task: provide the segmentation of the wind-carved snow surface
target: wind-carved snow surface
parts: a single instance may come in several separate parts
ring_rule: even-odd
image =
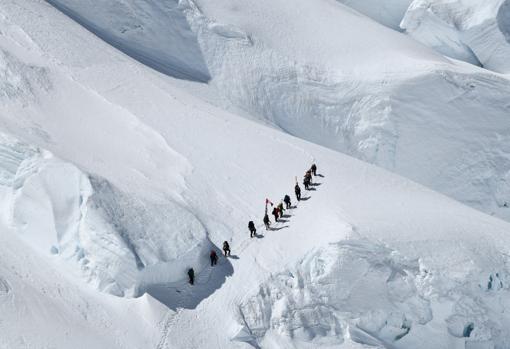
[[[506,0],[477,1],[471,0],[445,1],[441,0],[415,0],[410,6],[400,25],[407,33],[417,40],[448,56],[482,66],[490,70],[503,73],[510,73],[510,42],[508,33],[510,29],[510,1]]]
[[[334,347],[356,343],[383,348],[506,348],[510,343],[510,332],[505,325],[510,319],[506,314],[509,306],[508,257],[499,255],[475,257],[471,260],[456,259],[454,253],[446,265],[442,265],[432,258],[412,258],[385,246],[364,240],[347,240],[309,253],[298,265],[291,269],[272,276],[268,282],[260,286],[258,293],[239,307],[240,314],[244,328],[243,333],[251,333],[252,344],[262,347],[288,347],[293,343],[298,347]],[[470,247],[450,243],[453,251],[463,252]],[[446,323],[448,333],[437,334],[434,330]],[[501,269],[492,271],[491,265],[500,265]],[[245,336],[235,340],[247,340],[251,338]]]
[[[163,203],[154,202],[120,190],[103,178],[85,173],[73,165],[56,158],[49,152],[25,144],[5,135],[0,135],[0,187],[4,197],[2,203],[4,218],[12,227],[17,229],[23,240],[42,255],[56,255],[63,261],[69,261],[77,276],[83,277],[97,289],[120,296],[139,296],[139,289],[155,283],[175,282],[182,279],[188,267],[192,265],[199,271],[210,244],[207,238],[205,229],[195,217],[180,205],[171,201]]]

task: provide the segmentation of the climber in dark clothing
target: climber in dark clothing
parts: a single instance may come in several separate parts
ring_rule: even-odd
[[[248,226],[250,233],[250,237],[253,238],[256,234],[256,229],[253,221],[249,221]]]
[[[284,201],[286,205],[286,209],[290,209],[291,207],[291,200],[289,195],[285,195],[284,197]]]
[[[270,223],[269,217],[266,211],[263,221],[267,231],[268,229],[269,231]]]
[[[275,222],[278,222],[279,212],[279,211],[278,207],[274,207],[272,213],[275,218]]]
[[[296,182],[295,189],[295,194],[298,201],[302,200],[301,199],[301,191],[300,187]]]
[[[189,282],[192,286],[194,283],[194,272],[193,268],[190,268],[188,271]]]
[[[312,172],[313,171],[309,170],[306,172],[304,177],[308,179],[310,185],[312,182]]]
[[[216,265],[218,260],[218,257],[215,251],[213,250],[211,250],[210,256],[211,266]]]
[[[225,257],[230,256],[230,247],[227,241],[224,241],[223,244],[223,249]]]
[[[316,170],[317,172],[317,167],[315,163],[313,165],[312,163],[311,169],[310,169],[313,175],[313,176],[317,176]]]
[[[277,207],[279,212],[279,217],[282,218],[283,218],[283,214],[285,209],[284,210],[284,206],[282,202],[280,202]]]
[[[309,176],[308,178],[306,175],[303,181],[303,185],[304,183],[305,190],[309,190],[310,182]]]

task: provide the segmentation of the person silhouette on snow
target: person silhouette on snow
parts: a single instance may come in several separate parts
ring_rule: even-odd
[[[253,221],[249,221],[248,226],[250,233],[250,237],[253,238],[256,234],[256,229]]]
[[[291,207],[291,200],[289,195],[285,195],[284,197],[284,201],[286,206],[286,209],[290,209]]]
[[[317,172],[317,167],[315,163],[313,165],[312,163],[311,169],[310,169],[313,175],[313,176],[317,176],[316,170]]]
[[[303,179],[303,184],[305,188],[305,190],[309,190],[310,185],[310,181],[309,177],[305,176],[304,181]]]
[[[266,211],[264,218],[263,219],[264,224],[266,228],[266,230],[269,230],[270,224],[270,220],[268,215]]]
[[[283,218],[284,206],[282,202],[280,202],[277,207],[279,212],[279,218]]]
[[[279,212],[279,211],[278,207],[275,206],[272,211],[272,214],[275,218],[275,222],[278,222]]]
[[[227,241],[224,241],[223,244],[223,249],[225,257],[230,256],[230,247]]]
[[[215,251],[213,250],[211,250],[210,255],[211,266],[216,265],[218,260],[218,257]]]
[[[313,171],[309,170],[305,173],[305,176],[304,177],[308,179],[310,184],[312,183],[312,172]]]
[[[192,268],[190,268],[187,273],[189,278],[189,283],[192,285],[194,285],[194,269]]]
[[[295,188],[294,188],[295,190],[295,194],[298,202],[299,201],[301,200],[301,190],[300,186],[296,183]]]

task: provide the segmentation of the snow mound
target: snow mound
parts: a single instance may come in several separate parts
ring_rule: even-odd
[[[490,70],[503,73],[510,73],[510,42],[508,33],[510,26],[510,1],[506,0],[477,1],[467,0],[448,1],[440,0],[415,0],[411,5],[402,21],[401,26],[410,36],[445,55],[474,64],[480,65]]]
[[[0,138],[0,189],[3,194],[4,218],[11,227],[16,228],[25,242],[45,256],[58,255],[61,261],[69,262],[76,275],[84,277],[98,289],[117,295],[137,296],[139,288],[154,283],[163,283],[184,279],[188,266],[193,265],[199,272],[205,264],[203,258],[210,246],[205,229],[199,221],[181,205],[171,200],[156,202],[120,190],[103,178],[85,173],[73,165],[57,158],[47,151],[25,144],[3,134]]]
[[[211,78],[202,56],[196,36],[190,29],[182,12],[178,1],[146,1],[74,0],[48,0],[49,3],[113,46],[135,59],[165,74],[178,78],[202,82],[206,82]]]
[[[466,347],[477,348],[481,345],[498,348],[507,347],[510,342],[510,331],[502,325],[510,320],[506,312],[510,304],[506,299],[509,294],[508,278],[509,274],[507,257],[501,255],[495,246],[485,250],[474,251],[471,247],[453,242],[441,244],[441,249],[452,249],[451,257],[444,266],[434,258],[418,258],[412,249],[403,253],[385,246],[364,240],[346,240],[312,252],[305,257],[296,267],[272,276],[269,281],[261,286],[257,294],[240,306],[240,311],[247,333],[257,338],[261,347],[270,347],[277,344],[290,348],[290,343],[297,343],[297,347],[333,347],[354,342],[365,345],[386,348],[446,348],[466,342]],[[432,248],[425,243],[421,247],[428,250]],[[495,265],[501,265],[501,270],[491,269]],[[420,249],[419,243],[413,246]]]

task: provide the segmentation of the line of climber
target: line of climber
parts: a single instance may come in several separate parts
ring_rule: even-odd
[[[270,200],[266,198],[265,205],[265,212],[263,222],[266,230],[270,230],[271,221],[270,221],[268,213],[268,204],[270,204],[273,209],[271,213],[274,217],[275,223],[277,223],[283,216],[284,211],[292,208],[291,198],[287,193],[284,197],[282,202],[275,206]],[[311,189],[310,188],[313,184],[313,176],[317,176],[317,167],[315,163],[313,163],[309,170],[306,171],[302,181],[306,191]],[[213,248],[209,254],[211,267],[217,265],[218,260],[218,256],[215,250]],[[250,234],[250,238],[256,237],[256,228],[253,221],[249,221],[248,226]],[[229,257],[231,253],[230,247],[228,241],[223,241],[223,252],[225,257]],[[301,201],[301,188],[298,183],[296,178],[296,183],[294,189],[295,195],[298,202]],[[193,286],[195,277],[193,268],[189,268],[188,273],[189,283]]]
[[[269,218],[267,206],[269,203],[273,208],[271,213],[274,217],[275,223],[277,223],[279,219],[283,218],[283,212],[287,209],[293,208],[292,207],[290,196],[286,194],[282,202],[275,206],[269,199],[266,199],[265,214],[263,220],[264,225],[267,231],[270,229],[271,222]],[[310,190],[310,186],[313,184],[312,180],[312,176],[317,176],[317,167],[314,162],[309,170],[307,170],[304,176],[303,180],[303,184],[306,190]],[[296,178],[296,183],[294,189],[297,201],[301,201],[301,188],[298,183]],[[253,237],[255,235],[256,231],[253,221],[250,221],[248,225],[250,232],[250,237]],[[285,204],[285,209],[284,206],[284,202]]]

